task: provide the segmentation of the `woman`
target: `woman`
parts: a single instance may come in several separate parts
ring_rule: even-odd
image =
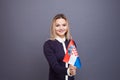
[[[44,50],[44,54],[49,64],[49,80],[74,80],[74,76],[76,73],[76,67],[64,62],[63,61],[64,56],[66,52],[66,49],[68,45],[71,38],[69,27],[68,21],[64,14],[58,14],[53,18],[51,28],[50,30],[51,32],[50,40],[47,40],[44,44],[43,48]]]

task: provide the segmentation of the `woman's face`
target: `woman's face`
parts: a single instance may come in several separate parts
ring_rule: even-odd
[[[65,35],[68,30],[68,26],[66,20],[62,18],[58,19],[57,19],[55,23],[55,31],[56,35],[62,38],[66,36]]]

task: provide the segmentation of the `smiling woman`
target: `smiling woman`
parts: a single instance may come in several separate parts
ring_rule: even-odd
[[[67,40],[69,40],[71,36],[70,33],[69,27],[68,20],[64,14],[58,14],[53,18],[52,22],[51,27],[50,33],[51,32],[50,34],[52,35],[50,37],[53,41],[57,35],[58,37],[58,33],[62,33],[64,34],[61,34],[65,36]],[[63,36],[62,35],[62,37],[63,37]]]
[[[44,46],[44,54],[49,64],[49,80],[74,80],[74,77],[76,73],[76,67],[71,65],[72,64],[70,64],[63,62],[63,58],[64,58],[66,52],[66,48],[68,45],[71,39],[70,31],[69,28],[68,21],[64,14],[58,14],[53,18],[51,28],[51,33],[50,40],[48,40],[45,42],[43,48]]]
[[[61,18],[56,20],[55,33],[62,38],[64,37],[64,35],[68,30],[68,26],[65,20]]]

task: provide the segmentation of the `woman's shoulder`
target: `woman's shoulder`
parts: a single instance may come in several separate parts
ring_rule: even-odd
[[[55,45],[53,44],[57,41],[55,40],[53,40],[49,39],[45,41],[44,44],[45,45]]]
[[[56,41],[54,40],[49,39],[44,42],[46,43],[52,43]]]

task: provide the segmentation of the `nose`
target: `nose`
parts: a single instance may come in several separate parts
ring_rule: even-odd
[[[60,25],[60,29],[63,29],[63,25]]]

